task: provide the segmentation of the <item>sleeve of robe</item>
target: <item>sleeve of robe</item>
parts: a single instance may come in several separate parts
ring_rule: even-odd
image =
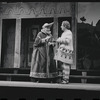
[[[42,42],[43,37],[42,39],[42,35],[40,31],[37,35],[36,40],[35,38],[34,46],[37,47],[41,46],[45,43]]]
[[[60,37],[62,38],[59,38],[59,43],[67,44],[68,45],[72,39],[72,34],[67,34],[69,35],[66,34],[64,38]]]

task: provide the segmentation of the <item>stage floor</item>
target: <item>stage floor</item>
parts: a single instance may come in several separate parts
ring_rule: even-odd
[[[87,90],[90,91],[88,90],[96,91],[100,91],[100,84],[95,84],[81,83],[73,83],[65,84],[51,83],[39,83],[29,82],[25,82],[11,81],[0,81],[0,87],[4,87],[2,86],[7,87],[21,87],[36,88],[45,88],[49,89],[47,88],[60,89],[66,89],[81,90]]]

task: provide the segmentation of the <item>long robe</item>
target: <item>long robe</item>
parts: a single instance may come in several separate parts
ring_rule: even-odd
[[[42,32],[39,32],[37,36],[33,45],[33,51],[31,65],[30,77],[39,78],[53,78],[57,77],[56,64],[53,58],[54,56],[53,48],[52,44],[50,47],[48,44],[49,43],[42,43],[42,39],[46,37],[48,35]]]

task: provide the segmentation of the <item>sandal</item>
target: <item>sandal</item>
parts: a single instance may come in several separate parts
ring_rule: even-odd
[[[69,82],[68,78],[67,80],[62,80],[61,84],[68,84]]]

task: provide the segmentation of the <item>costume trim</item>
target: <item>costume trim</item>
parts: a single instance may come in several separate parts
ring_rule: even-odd
[[[54,78],[58,76],[57,72],[46,74],[48,73],[40,73],[34,72],[30,72],[30,77],[39,78]]]

